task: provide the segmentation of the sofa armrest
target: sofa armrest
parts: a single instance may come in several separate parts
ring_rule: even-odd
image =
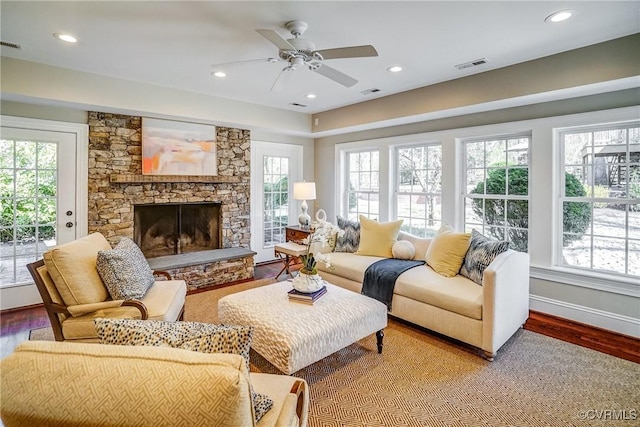
[[[524,323],[529,315],[529,281],[530,277],[529,262],[529,254],[512,250],[509,250],[498,255],[485,270],[483,276],[483,332],[482,349],[490,359],[497,351]]]
[[[275,427],[303,427],[307,425],[308,421],[308,390],[305,381],[298,380],[293,384],[289,393],[286,397],[280,413],[276,422]]]

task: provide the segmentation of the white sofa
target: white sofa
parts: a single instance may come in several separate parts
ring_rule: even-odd
[[[483,273],[482,286],[463,276],[443,277],[425,264],[405,271],[397,278],[389,314],[393,316],[461,341],[481,349],[485,358],[492,361],[498,350],[525,322],[529,315],[529,254],[508,250],[496,257]],[[382,258],[374,256],[364,256],[353,253],[333,252],[331,256],[331,268],[327,268],[323,263],[318,263],[319,274],[330,283],[360,293],[365,272],[368,266]],[[400,231],[398,240],[411,240],[416,250],[415,259],[423,260],[432,239],[419,238]]]

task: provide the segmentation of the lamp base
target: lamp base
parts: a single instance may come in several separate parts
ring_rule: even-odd
[[[310,225],[311,221],[311,217],[307,214],[308,206],[305,199],[304,201],[303,199],[301,206],[302,213],[299,215],[298,220],[302,228],[308,228]]]

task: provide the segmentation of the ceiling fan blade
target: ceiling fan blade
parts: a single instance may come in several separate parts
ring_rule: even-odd
[[[285,67],[280,73],[276,79],[270,90],[272,92],[280,92],[285,88],[286,84],[290,79],[294,71],[294,69],[290,67]]]
[[[357,46],[338,48],[321,50],[317,51],[325,60],[330,59],[352,58],[363,57],[374,57],[378,56],[376,49],[371,45],[363,45],[361,46]]]
[[[231,65],[246,63],[259,62],[273,62],[271,63],[283,62],[285,62],[281,60],[282,59],[270,57],[272,58],[253,59],[229,62],[227,63],[215,64],[211,66],[214,70],[222,68]]]
[[[276,31],[267,29],[256,29],[256,31],[280,49],[289,50],[295,50],[297,49],[293,46],[285,39],[281,36]]]
[[[318,63],[314,64],[314,66],[318,65],[317,68],[310,67],[311,70],[328,78],[342,85],[347,87],[351,87],[359,81],[333,68],[323,64]]]

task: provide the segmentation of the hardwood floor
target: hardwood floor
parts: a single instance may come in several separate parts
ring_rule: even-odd
[[[531,312],[529,320],[524,324],[526,329],[621,358],[635,362],[640,364],[640,340],[619,334],[542,313]],[[50,326],[49,319],[43,306],[33,306],[18,309],[6,310],[0,313],[0,358],[10,354],[19,343],[28,340],[30,330]],[[254,272],[255,279],[272,278],[279,272],[282,266],[281,261],[257,265]],[[287,276],[282,274],[279,278],[283,279]]]

